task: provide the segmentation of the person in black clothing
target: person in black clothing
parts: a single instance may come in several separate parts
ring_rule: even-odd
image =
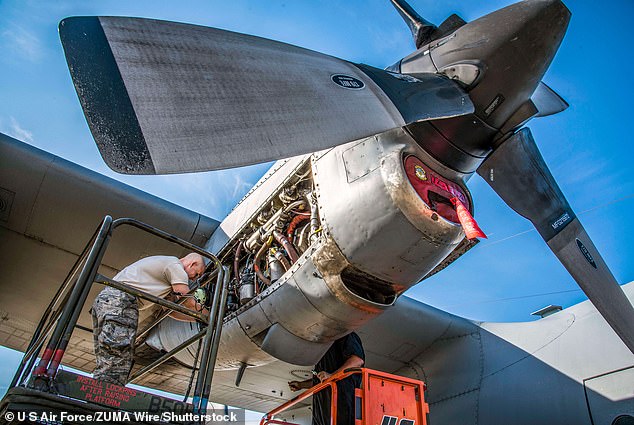
[[[333,344],[315,366],[316,376],[304,381],[292,381],[288,383],[292,391],[309,388],[327,379],[334,374],[349,368],[362,367],[365,361],[365,356],[362,344],[358,335],[353,332],[337,340]],[[359,388],[361,381],[361,376],[357,374],[337,382],[337,420],[336,425],[354,425],[354,406],[355,388]],[[330,425],[330,390],[325,389],[313,396],[313,425]]]

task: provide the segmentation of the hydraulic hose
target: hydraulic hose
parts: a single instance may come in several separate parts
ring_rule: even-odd
[[[310,198],[311,213],[310,224],[311,233],[310,234],[310,242],[313,243],[317,239],[317,235],[320,230],[318,214],[318,206],[316,197],[314,193],[313,193]]]
[[[273,236],[278,243],[284,247],[289,256],[291,260],[291,264],[294,264],[299,258],[299,257],[295,249],[287,238],[278,231],[274,229]]]
[[[268,248],[273,238],[269,238],[269,240],[261,246],[256,255],[254,260],[253,267],[255,272],[257,276],[264,284],[268,286],[271,282],[262,272],[260,268],[261,257]]]
[[[286,234],[289,239],[292,238],[295,231],[298,225],[304,221],[308,220],[311,217],[304,215],[298,215],[293,218],[288,226]]]
[[[290,270],[291,265],[288,260],[285,256],[282,251],[278,250],[275,250],[274,255],[277,260],[281,263],[285,270],[286,272],[289,268]]]
[[[244,242],[244,241],[241,240],[238,244],[235,253],[233,268],[234,268],[234,277],[239,280],[239,265],[240,257],[242,250]]]

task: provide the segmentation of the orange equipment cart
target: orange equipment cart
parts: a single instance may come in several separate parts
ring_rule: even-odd
[[[336,382],[354,374],[362,374],[361,387],[355,390],[355,425],[427,425],[427,415],[429,411],[429,407],[424,398],[425,384],[421,381],[366,368],[350,368],[336,374],[269,412],[262,417],[259,425],[296,425],[291,423],[274,419],[275,416],[315,394],[328,388],[332,391],[331,400],[331,412],[330,425],[336,425],[337,409],[337,389]]]

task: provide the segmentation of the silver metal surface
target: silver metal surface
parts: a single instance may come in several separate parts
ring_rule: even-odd
[[[394,130],[373,138],[334,148],[314,162],[315,185],[317,189],[320,216],[324,230],[336,243],[350,263],[366,273],[399,285],[399,293],[419,281],[451,252],[464,237],[461,227],[444,219],[432,220],[433,211],[426,206],[409,182],[402,164],[404,155],[411,153],[426,161],[427,156],[403,130]],[[452,180],[460,179],[461,175],[453,173],[446,176]],[[350,167],[356,160],[359,164],[359,171]]]
[[[527,425],[538,423],[609,424],[617,416],[634,410],[631,381],[626,381],[634,364],[634,358],[588,300],[543,319],[522,323],[474,323],[408,299],[416,313],[410,316],[408,326],[399,328],[397,340],[416,343],[420,335],[424,340],[412,348],[413,356],[396,373],[423,379],[428,385],[427,400],[430,404],[430,419],[431,423],[491,424],[508,423]],[[395,307],[361,329],[361,337],[369,337],[404,320],[409,306],[401,298]],[[389,339],[383,344],[372,343],[367,347],[378,355],[377,364],[386,365],[384,358],[397,343]],[[622,287],[632,303],[634,299],[634,282]],[[430,332],[424,336],[414,328],[430,326]],[[398,354],[401,360],[409,356]]]
[[[270,268],[271,282],[273,283],[276,281],[284,274],[285,270],[281,262],[273,255],[269,255],[268,258],[269,270]]]
[[[250,301],[254,297],[255,293],[254,283],[245,283],[240,286],[239,293],[240,304],[245,304]]]
[[[320,359],[325,353],[331,345],[331,343],[321,343],[308,341],[295,335],[284,328],[280,323],[275,323],[267,332],[262,344],[262,350],[266,352],[275,358],[280,359],[288,363],[303,366],[312,366],[318,363]]]
[[[634,402],[632,402],[632,388],[634,380],[634,366],[628,368],[604,374],[584,381],[585,388],[588,395],[588,403],[593,422],[596,424],[601,423],[610,423],[617,417],[621,415],[628,415],[634,418]]]
[[[453,80],[458,80],[466,86],[471,86],[475,84],[477,80],[481,73],[480,67],[477,66],[477,64],[469,63],[458,63],[460,64],[451,65],[443,68],[438,71]]]
[[[321,349],[336,339],[361,326],[389,309],[398,295],[420,280],[440,263],[463,239],[464,235],[460,226],[438,217],[421,199],[409,182],[404,170],[403,159],[406,154],[414,154],[445,172],[445,178],[460,182],[463,176],[437,166],[412,140],[404,131],[399,130],[335,148],[312,158],[314,195],[309,197],[318,208],[312,215],[313,244],[281,278],[256,296],[251,285],[242,285],[239,289],[241,298],[246,304],[230,316],[225,325],[226,338],[222,339],[218,363],[230,367],[239,367],[241,362],[251,365],[260,365],[278,359],[292,364],[309,365],[318,360]],[[259,231],[245,230],[248,223],[256,219],[308,158],[299,158],[287,162],[263,179],[262,183],[240,204],[220,226],[209,245],[225,247],[219,253],[230,251],[238,236],[252,233],[260,240]],[[165,339],[171,340],[178,331],[178,341],[189,337],[191,332],[164,327],[158,332],[171,332]],[[264,229],[276,222],[281,210],[274,214],[268,215],[258,222]],[[221,347],[228,347],[230,336],[232,348],[230,352]]]
[[[275,163],[271,168],[256,184],[220,224],[204,247],[211,252],[220,252],[230,240],[238,235],[250,221],[256,217],[264,206],[270,202],[275,195],[276,191],[310,158],[310,155],[304,155],[285,160],[281,160]]]

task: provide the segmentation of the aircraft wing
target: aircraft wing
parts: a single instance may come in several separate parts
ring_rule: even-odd
[[[443,341],[467,336],[466,341],[471,340],[470,336],[479,333],[479,327],[470,321],[447,313],[410,298],[403,296],[398,299],[395,305],[357,331],[363,341],[367,367],[417,378],[424,380],[422,369],[413,360],[430,347],[442,346]],[[242,379],[239,387],[234,386],[238,370],[215,371],[211,396],[213,402],[264,412],[271,410],[298,394],[290,391],[287,383],[292,380],[302,380],[311,376],[310,367],[292,365],[278,360],[265,366],[247,368]],[[163,365],[137,383],[146,386],[180,394],[184,393],[191,375],[191,370],[174,363]],[[302,405],[310,405],[310,400]]]
[[[504,423],[502,419],[518,412],[520,418],[535,418],[522,423],[550,423],[549,419],[554,418],[560,423],[585,423],[589,408],[585,403],[585,394],[609,406],[606,410],[593,410],[593,414],[603,414],[633,407],[628,381],[622,381],[622,388],[617,383],[633,373],[634,358],[590,302],[585,301],[541,320],[515,323],[481,323],[459,317],[402,295],[392,307],[356,331],[364,343],[367,367],[422,380],[428,385],[425,397],[431,408],[430,419],[435,423]],[[237,370],[216,372],[211,396],[213,401],[264,412],[276,407],[297,394],[288,391],[287,381],[306,377],[311,367],[299,367],[277,361],[266,366],[247,369],[239,387],[234,386]],[[185,388],[188,377],[181,367],[182,381],[179,386],[170,373],[178,371],[172,366],[169,374],[166,369],[159,372],[165,381],[158,383],[158,375],[147,379],[170,391]],[[598,376],[614,379],[607,387],[618,401],[610,401],[603,392],[586,387],[586,379]],[[634,282],[622,287],[630,301],[634,303]],[[298,416],[311,414],[305,410],[290,412],[295,415],[293,422],[298,422]],[[586,341],[589,335],[596,344],[589,346]],[[528,398],[534,402],[521,402]],[[557,388],[551,392],[545,388]]]
[[[133,217],[174,234],[195,244],[204,244],[218,225],[217,221],[155,197],[4,135],[0,134],[0,194],[2,202],[0,214],[0,268],[4,274],[0,287],[3,295],[0,299],[0,344],[16,350],[25,350],[43,311],[105,214],[117,217]],[[277,361],[265,367],[248,369],[239,388],[234,385],[236,371],[220,371],[214,376],[213,400],[258,411],[270,409],[293,397],[286,384],[291,379],[303,379],[310,370]],[[182,255],[182,249],[133,229],[120,228],[114,235],[100,272],[109,276],[139,258],[151,254]],[[367,341],[368,363],[373,366],[390,372],[402,368],[411,357],[423,348],[428,335],[432,340],[445,329],[442,324],[432,333],[429,328],[413,342],[395,341]],[[91,326],[87,302],[64,360],[65,365],[87,372],[94,367]],[[160,390],[184,394],[192,371],[174,362],[168,362],[136,383]],[[421,324],[404,318],[417,316],[410,310],[420,303],[403,298],[396,307],[360,333],[380,332],[386,338],[394,333],[380,331],[399,323],[416,331]],[[138,367],[155,357],[157,353],[141,349]]]
[[[563,401],[585,402],[583,379],[621,373],[616,379],[626,379],[632,364],[631,354],[588,301],[538,322],[510,324],[480,324],[458,317],[406,297],[400,297],[393,306],[358,330],[366,351],[366,366],[423,380],[429,385],[426,397],[436,418],[477,417],[479,412],[499,411],[479,407],[490,402],[497,406],[498,394],[509,391],[509,400],[520,400],[533,382],[549,382]],[[131,216],[198,244],[203,244],[218,225],[216,221],[157,198],[0,134],[0,266],[4,278],[0,283],[0,344],[24,351],[45,307],[103,216],[108,213],[116,217]],[[216,402],[257,411],[267,411],[295,396],[288,388],[288,381],[310,377],[310,367],[300,367],[275,360],[265,366],[248,368],[239,386],[235,385],[237,370],[217,371],[214,376],[211,398]],[[100,273],[109,275],[142,256],[159,253],[181,255],[181,250],[134,230],[122,230],[115,235]],[[89,373],[94,367],[92,328],[88,311],[90,301],[83,311],[64,359],[63,364]],[[183,394],[188,386],[192,370],[174,361],[169,361],[134,383],[154,389]],[[154,360],[160,354],[144,346],[138,353],[135,371]],[[562,423],[582,423],[568,420],[571,414],[583,416],[585,404],[561,410]],[[573,365],[561,353],[569,350],[580,354]],[[590,331],[593,336],[593,348],[579,348]],[[292,412],[298,417],[307,417],[306,402],[301,410]],[[601,403],[605,398],[601,393],[588,392]],[[628,285],[626,292],[632,301],[634,286]],[[550,399],[543,399],[543,406],[553,405]],[[525,406],[514,402],[507,409]],[[552,410],[544,409],[544,416],[553,414]]]
[[[138,190],[4,135],[0,133],[0,269],[4,273],[0,285],[0,344],[18,350],[24,350],[44,310],[104,216],[108,214],[115,218],[132,217],[169,232],[195,244],[203,244],[218,225],[217,221]],[[183,248],[131,228],[122,227],[116,230],[100,271],[109,276],[129,264],[144,256],[158,254],[183,255]],[[80,325],[90,328],[91,324],[86,321],[89,304],[84,310]],[[77,367],[87,371],[89,361],[85,361]]]
[[[4,273],[0,286],[3,295],[0,299],[0,344],[18,350],[25,350],[41,314],[105,214],[115,217],[133,217],[174,234],[195,244],[203,244],[218,226],[217,221],[160,199],[6,136],[0,134],[0,268]],[[365,341],[368,366],[392,372],[405,368],[411,360],[449,328],[454,317],[403,296],[392,309],[359,331]],[[293,397],[287,386],[288,380],[307,378],[311,369],[277,361],[264,367],[247,369],[240,387],[235,386],[236,370],[215,373],[212,395],[214,401],[259,411],[268,410]],[[182,255],[182,250],[136,230],[120,228],[113,238],[100,272],[108,276],[140,257],[152,254]],[[90,373],[95,364],[88,302],[80,317],[79,326],[75,331],[64,360],[65,365]],[[181,394],[185,392],[191,375],[191,370],[171,360],[135,383],[152,388]],[[156,352],[147,349],[139,351],[138,368],[155,358]],[[460,319],[460,326],[470,327],[470,322]],[[364,338],[364,335],[381,335],[381,338]],[[402,331],[397,334],[390,330],[397,326]],[[427,308],[432,314],[421,314]],[[92,296],[101,289],[95,287]]]

